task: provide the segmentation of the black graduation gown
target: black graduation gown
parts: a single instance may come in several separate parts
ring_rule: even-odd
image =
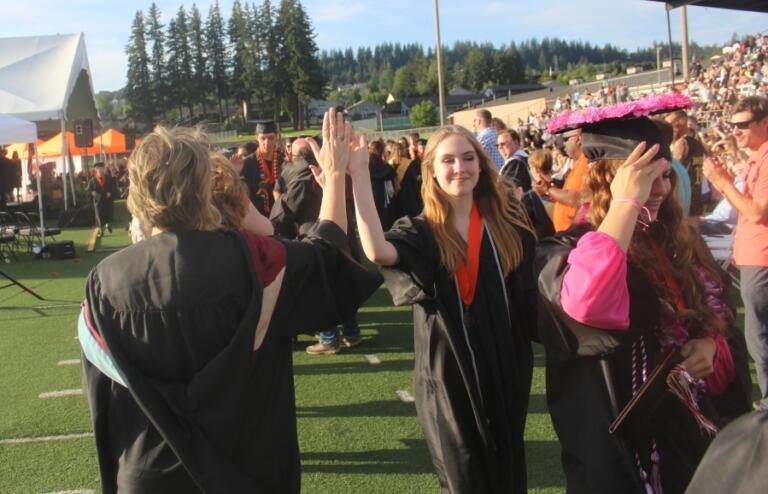
[[[299,493],[300,467],[296,426],[291,339],[296,333],[324,330],[352,314],[380,284],[381,277],[364,269],[338,248],[347,242],[344,233],[333,223],[323,222],[302,242],[279,241],[271,238],[220,232],[163,233],[111,255],[94,268],[87,281],[85,314],[94,333],[125,377],[127,388],[111,380],[82,356],[84,389],[91,407],[103,492],[212,493]]]
[[[105,173],[104,178],[104,185],[103,188],[95,177],[91,177],[86,187],[86,193],[89,194],[88,200],[91,201],[90,192],[96,192],[98,199],[96,203],[98,210],[99,218],[102,224],[108,223],[112,223],[114,214],[114,202],[117,191],[117,186],[114,177],[109,173]],[[109,197],[106,196],[109,192]]]
[[[385,184],[387,181],[394,182],[397,176],[395,169],[382,160],[372,160],[370,167],[370,174],[372,185],[372,192],[374,201],[382,226],[386,231],[391,226],[393,221],[389,209],[391,203],[387,193]]]
[[[274,227],[276,234],[286,238],[295,238],[305,235],[317,219],[319,214],[322,197],[322,190],[315,180],[307,163],[303,160],[294,162],[285,168],[281,177],[281,196],[275,203],[269,217]]]
[[[582,236],[593,229],[587,225],[581,225],[539,242],[534,269],[539,289],[539,333],[546,350],[546,383],[547,405],[562,448],[562,462],[569,494],[599,494],[632,493],[643,494],[633,448],[607,431],[614,419],[599,356],[579,356],[576,349],[580,344],[583,350],[587,338],[578,339],[573,335],[589,332],[595,336],[588,341],[614,348],[603,353],[610,369],[619,409],[623,408],[632,397],[632,343],[643,337],[648,353],[649,371],[654,367],[660,351],[656,332],[662,325],[662,306],[656,291],[645,273],[632,263],[628,264],[628,284],[630,304],[630,328],[626,331],[604,331],[583,325],[572,319],[564,312],[560,304],[560,289],[567,267],[568,255]],[[660,458],[660,476],[665,494],[683,493],[706,447],[706,441],[692,440],[688,434],[691,424],[690,415],[674,400],[667,400],[673,402],[656,430],[643,440],[639,457],[646,472],[650,472],[649,458],[651,436],[656,440]],[[731,328],[729,343],[737,375],[725,393],[716,398],[702,397],[702,412],[719,425],[748,409],[751,386],[743,334],[737,328]],[[724,300],[730,300],[733,290],[726,290]]]
[[[243,168],[241,173],[241,177],[245,182],[249,190],[249,198],[254,205],[263,215],[268,217],[274,202],[273,191],[281,171],[278,166],[278,177],[274,177],[272,181],[267,181],[261,166],[258,151],[243,161]],[[265,164],[272,172],[273,168],[272,160],[266,159]],[[280,165],[283,161],[283,155],[278,150],[277,159]]]
[[[398,250],[400,260],[398,265],[382,269],[389,290],[396,305],[413,304],[415,363],[413,382],[417,412],[443,492],[456,493],[526,492],[526,468],[523,439],[532,372],[532,352],[529,337],[535,326],[535,291],[531,267],[536,242],[530,233],[518,228],[525,252],[523,263],[503,282],[488,235],[483,233],[477,289],[471,309],[474,325],[465,330],[462,324],[462,305],[454,275],[448,272],[441,262],[435,238],[423,217],[405,218],[399,220],[385,236]]]
[[[423,207],[423,200],[421,194],[421,187],[422,183],[421,172],[421,159],[414,159],[410,164],[404,175],[396,198],[400,209],[403,215],[410,216],[416,216],[422,213]]]

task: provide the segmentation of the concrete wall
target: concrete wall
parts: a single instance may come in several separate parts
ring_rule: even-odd
[[[513,128],[517,127],[519,118],[526,122],[530,112],[540,113],[546,109],[546,102],[545,98],[537,98],[532,100],[515,102],[507,104],[496,105],[487,109],[491,112],[493,117],[498,117],[508,125]],[[470,109],[457,112],[450,115],[451,124],[460,125],[471,131],[473,128],[473,120],[477,109]]]

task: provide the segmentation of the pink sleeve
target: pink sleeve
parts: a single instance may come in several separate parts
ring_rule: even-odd
[[[629,329],[629,297],[627,285],[627,264],[626,255],[613,238],[600,232],[591,232],[584,235],[579,241],[575,249],[569,254],[568,261],[569,266],[562,283],[561,292],[561,307],[570,317],[583,324],[602,329]]]
[[[721,335],[716,335],[714,338],[717,346],[713,364],[714,370],[712,374],[704,378],[710,396],[717,396],[723,393],[735,377],[735,368],[730,348],[726,339]]]

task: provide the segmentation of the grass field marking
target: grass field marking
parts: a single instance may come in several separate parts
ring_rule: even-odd
[[[79,365],[80,363],[80,359],[72,359],[70,360],[65,360],[59,361],[57,365],[61,366],[74,365]]]
[[[80,489],[82,490],[72,490],[58,491],[47,493],[44,494],[94,494],[93,490]]]
[[[372,365],[377,365],[381,364],[381,361],[376,355],[372,354],[368,354],[366,355],[365,356],[366,360]]]
[[[93,437],[93,432],[88,432],[86,433],[77,433],[61,435],[49,436],[25,437],[14,438],[0,439],[0,445],[13,444],[19,444],[39,442],[45,442],[67,440],[87,438]]]
[[[40,393],[39,398],[42,399],[55,398],[71,396],[78,396],[83,395],[83,389],[68,389],[66,390],[62,390],[46,392]]]
[[[405,390],[398,390],[397,389],[396,394],[401,401],[405,403],[414,403],[415,401],[414,397],[407,391]]]

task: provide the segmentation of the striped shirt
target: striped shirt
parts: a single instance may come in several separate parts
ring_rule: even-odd
[[[497,135],[495,127],[489,127],[477,133],[477,138],[485,152],[493,163],[498,171],[503,167],[505,161],[498,150],[497,145]]]

